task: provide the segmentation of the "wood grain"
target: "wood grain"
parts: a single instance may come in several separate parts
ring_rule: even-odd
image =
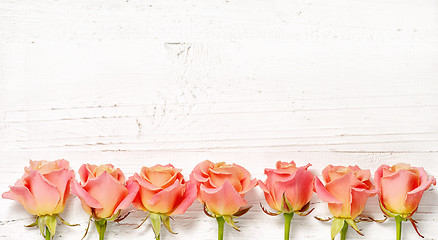
[[[277,160],[287,161],[295,160],[300,166],[310,162],[316,176],[328,164],[344,165],[356,164],[373,172],[379,165],[403,162],[424,167],[430,175],[438,176],[438,28],[438,2],[434,0],[415,1],[411,0],[337,0],[329,2],[320,0],[201,1],[139,0],[56,1],[4,0],[0,5],[0,189],[3,193],[19,178],[29,159],[68,159],[76,171],[82,163],[112,163],[130,176],[144,165],[170,163],[183,168],[186,177],[197,163],[204,160],[235,162],[244,166],[258,179],[265,179],[262,169],[274,166]],[[260,189],[255,189],[246,196],[254,208],[240,220],[241,233],[226,227],[226,239],[282,239],[282,219],[264,215],[258,206],[259,202],[265,203]],[[215,239],[216,223],[202,214],[200,204],[195,202],[186,214],[177,217],[172,224],[178,235],[164,234],[163,239]],[[2,199],[0,214],[0,239],[40,238],[38,230],[23,228],[33,220],[18,203]],[[436,186],[425,193],[416,217],[425,239],[436,239],[435,226],[438,220],[438,210]],[[144,215],[136,211],[126,219],[125,225],[110,225],[106,239],[153,239],[149,224],[138,230],[132,230]],[[58,226],[57,239],[78,239],[82,237],[87,219],[77,198],[71,198],[63,216],[71,222],[80,223],[81,227]],[[330,225],[318,222],[311,217],[294,217],[291,239],[328,239]],[[393,239],[395,225],[393,220],[384,224],[360,223],[367,239]],[[326,206],[315,197],[311,203],[316,209],[312,216],[329,216]],[[371,198],[363,214],[380,218],[376,198]],[[416,239],[416,233],[406,223],[402,235],[407,239]],[[350,231],[348,239],[365,239]],[[88,239],[97,238],[93,230]]]

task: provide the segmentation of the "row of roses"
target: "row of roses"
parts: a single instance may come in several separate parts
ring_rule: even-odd
[[[19,201],[30,214],[37,216],[36,221],[28,226],[38,226],[45,239],[51,239],[55,233],[57,218],[63,223],[70,225],[58,215],[64,210],[65,203],[71,192],[80,199],[84,210],[94,222],[99,235],[99,239],[103,239],[108,221],[122,221],[127,215],[121,217],[121,211],[131,205],[146,212],[146,216],[139,227],[150,217],[156,240],[160,240],[160,228],[162,224],[171,232],[170,221],[171,216],[184,213],[196,198],[204,205],[204,213],[218,221],[218,239],[223,240],[224,222],[238,230],[234,219],[244,214],[251,208],[243,196],[258,184],[263,191],[266,201],[275,212],[268,211],[261,205],[264,212],[270,215],[283,214],[285,219],[285,232],[284,239],[288,239],[291,220],[294,214],[304,216],[309,214],[313,209],[309,211],[310,200],[314,191],[322,201],[328,202],[328,207],[333,217],[326,219],[316,218],[323,221],[332,220],[331,236],[332,240],[339,232],[344,240],[349,225],[361,235],[356,223],[364,219],[358,217],[362,212],[369,197],[378,194],[381,209],[386,217],[394,217],[397,225],[397,239],[401,239],[401,222],[409,220],[417,231],[416,221],[411,218],[417,209],[424,191],[437,182],[434,177],[428,177],[424,169],[400,163],[393,166],[382,165],[376,170],[374,184],[370,181],[371,173],[356,166],[327,166],[322,172],[324,184],[308,170],[309,164],[298,168],[294,162],[277,162],[275,169],[265,169],[266,181],[251,179],[250,173],[244,168],[236,164],[214,163],[207,160],[198,164],[190,175],[190,181],[185,181],[181,171],[169,164],[142,168],[140,173],[136,173],[126,181],[122,171],[110,164],[97,166],[89,164],[82,165],[79,170],[80,182],[75,181],[75,175],[66,160],[50,161],[30,161],[30,166],[25,168],[25,174],[2,197]],[[379,221],[368,217],[368,221]]]

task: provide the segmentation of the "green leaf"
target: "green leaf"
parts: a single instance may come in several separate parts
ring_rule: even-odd
[[[160,214],[154,213],[150,213],[150,218],[152,225],[153,230],[155,235],[155,237],[157,240],[160,239],[160,235],[161,219]]]
[[[331,230],[331,239],[333,240],[336,236],[341,230],[344,224],[344,221],[346,220],[339,218],[334,218],[332,223]]]
[[[53,237],[56,231],[56,215],[46,215],[45,218],[45,223],[48,228],[50,232],[50,236]]]

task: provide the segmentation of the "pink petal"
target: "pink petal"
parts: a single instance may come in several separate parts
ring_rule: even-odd
[[[97,167],[96,165],[84,164],[80,167],[80,168],[78,172],[79,175],[82,182],[82,183],[86,183],[90,177],[91,174],[91,177],[94,177],[92,173],[93,170]]]
[[[128,193],[128,194],[117,207],[115,211],[116,214],[119,210],[121,210],[126,209],[133,201],[134,199],[137,195],[139,190],[139,186],[137,182],[133,182],[127,185]]]
[[[274,182],[271,188],[275,189],[274,193],[275,193],[274,197],[278,203],[280,202],[284,194],[291,204],[294,211],[298,211],[302,209],[303,206],[307,204],[310,200],[313,194],[313,183],[314,179],[313,174],[303,168],[298,168],[294,175],[290,180],[285,182],[281,181]]]
[[[44,176],[51,184],[55,185],[61,197],[59,206],[57,207],[61,207],[60,211],[62,211],[63,206],[64,207],[65,203],[68,198],[70,194],[70,181],[75,178],[74,177],[74,173],[72,170],[62,169],[61,170],[53,171],[46,174],[44,174]],[[64,163],[59,163],[64,165],[66,164]]]
[[[237,212],[240,207],[247,205],[247,201],[240,195],[228,181],[225,181],[223,185],[219,188],[213,189],[209,189],[201,185],[200,188],[200,197],[206,204],[208,209],[215,214],[224,215],[231,215]]]
[[[184,187],[179,181],[175,181],[170,187],[166,188],[161,191],[157,193],[150,199],[146,202],[145,207],[150,211],[158,213],[168,213],[172,211],[182,200]]]
[[[240,180],[237,175],[238,174],[231,174],[233,173],[215,171],[214,169],[210,169],[210,174],[209,174],[211,182],[213,185],[218,187],[222,186],[225,181],[229,181],[238,192],[242,191],[242,186]]]
[[[335,179],[330,182],[326,184],[325,188],[334,196],[337,198],[335,199],[341,200],[343,204],[349,205],[350,203],[350,199],[351,195],[350,192],[350,188],[354,187],[357,188],[367,188],[367,185],[363,183],[356,178],[352,172],[350,172],[339,178]]]
[[[71,190],[72,194],[76,195],[80,200],[84,202],[84,204],[92,208],[103,208],[101,204],[81,186],[80,185],[78,182],[74,181],[72,181],[70,185],[71,185]]]
[[[361,214],[366,204],[368,198],[371,196],[375,195],[377,192],[377,190],[369,190],[362,188],[351,188],[351,195],[350,202],[351,208],[350,215],[352,219],[354,219],[360,214]]]
[[[256,186],[257,186],[258,182],[257,179],[253,178],[255,179],[250,180],[247,186],[244,187],[243,190],[238,193],[243,194],[244,194],[251,190],[252,189]]]
[[[28,185],[29,190],[34,197],[37,204],[38,215],[42,215],[60,213],[55,211],[55,207],[56,208],[61,198],[56,186],[47,181],[38,171],[31,171],[27,177],[26,176],[24,180]],[[61,211],[64,209],[62,207]]]
[[[280,207],[281,202],[279,203],[276,202],[272,196],[269,190],[265,184],[261,181],[259,179],[258,184],[263,191],[264,193],[265,199],[269,206],[274,209],[280,211],[281,211],[281,205]]]
[[[419,187],[419,177],[415,174],[409,171],[405,170],[401,170],[392,175],[386,176],[381,178],[381,193],[384,207],[389,211],[395,213],[411,213],[417,208],[413,206],[406,206],[405,203],[407,199],[407,193]]]
[[[10,191],[3,193],[2,196],[3,198],[8,199],[15,200],[21,203],[22,205],[26,210],[28,212],[33,215],[37,215],[38,214],[36,201],[35,200],[29,189],[21,185],[21,187],[17,184],[14,186],[10,186]]]
[[[339,200],[335,197],[328,191],[327,190],[319,179],[319,178],[315,176],[314,179],[315,186],[315,190],[318,196],[321,200],[325,202],[330,203],[342,204],[342,201]]]
[[[428,179],[427,180],[427,175],[423,168],[417,168],[420,174],[420,186],[414,189],[407,193],[407,195],[405,203],[406,208],[411,209],[417,209],[423,194],[432,184],[436,186],[436,180],[433,176]]]
[[[193,183],[189,181],[189,182],[186,183],[186,189],[184,194],[183,199],[179,205],[176,209],[172,211],[171,215],[183,214],[190,206],[196,198],[197,196],[197,190],[196,183]]]
[[[102,218],[107,218],[112,216],[115,212],[116,208],[128,194],[127,188],[116,179],[106,172],[104,172],[97,178],[89,179],[87,183],[84,185],[83,189],[89,193],[92,196],[101,204],[103,208],[95,210],[96,216]]]
[[[144,179],[136,173],[135,173],[133,177],[139,184],[141,187],[155,192],[160,190],[163,189],[152,184],[146,180]]]

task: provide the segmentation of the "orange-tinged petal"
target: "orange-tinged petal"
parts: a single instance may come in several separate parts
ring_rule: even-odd
[[[319,178],[315,176],[314,179],[315,187],[315,191],[320,199],[328,203],[342,204],[342,201],[339,200],[328,191],[327,190],[319,179]]]
[[[183,199],[179,204],[177,208],[172,211],[171,215],[183,214],[193,202],[196,199],[197,195],[197,190],[196,183],[190,182],[190,181],[186,183],[186,188],[184,194]]]
[[[107,218],[112,216],[115,212],[116,208],[128,194],[127,188],[116,179],[106,172],[104,172],[97,178],[89,179],[83,188],[101,204],[103,208],[95,210],[96,216],[102,218]]]
[[[33,215],[37,215],[38,214],[36,201],[35,200],[29,189],[21,185],[22,186],[20,186],[16,184],[15,186],[10,186],[10,191],[6,192],[2,194],[2,197],[8,199],[15,200],[21,203],[23,207],[24,207],[26,211]]]
[[[216,187],[219,187],[223,185],[225,181],[227,181],[232,184],[235,189],[239,192],[243,190],[240,180],[233,174],[228,172],[222,171],[216,171],[216,169],[210,169],[210,175],[209,173],[211,183]]]
[[[213,189],[209,189],[201,185],[200,188],[200,197],[205,203],[207,207],[212,213],[220,215],[231,215],[237,212],[240,207],[247,205],[247,201],[240,195],[228,181],[225,181],[223,185],[219,188]]]
[[[72,170],[62,169],[60,170],[53,171],[51,172],[43,175],[51,184],[55,185],[58,191],[61,198],[57,207],[58,209],[54,211],[59,211],[60,213],[64,207],[65,203],[68,198],[70,194],[70,181],[75,178],[74,177],[74,173]]]
[[[369,190],[362,188],[351,188],[351,194],[350,203],[351,207],[350,214],[351,218],[354,219],[360,214],[361,214],[366,204],[368,198],[371,196],[375,195],[377,192],[377,190]]]
[[[401,170],[392,175],[386,176],[381,178],[381,196],[383,203],[384,207],[390,212],[402,214],[403,213],[410,213],[416,209],[410,208],[413,206],[405,206],[406,196],[407,198],[407,193],[413,190],[419,186],[419,177],[415,174],[409,171],[405,170]]]
[[[421,200],[423,194],[432,184],[436,186],[436,180],[433,176],[429,178],[428,178],[426,173],[423,168],[417,168],[418,171],[420,175],[420,186],[414,189],[407,193],[407,195],[405,203],[406,209],[415,209],[413,210],[414,212],[417,208]]]
[[[60,212],[55,212],[55,209],[61,199],[61,197],[55,185],[54,185],[49,182],[37,171],[31,171],[27,177],[25,177],[24,181],[28,187],[30,191],[34,197],[37,204],[37,209],[38,215],[55,214]],[[62,207],[61,211],[64,209]]]
[[[175,181],[174,184],[167,188],[160,191],[154,195],[146,202],[145,207],[149,210],[156,213],[168,213],[177,207],[178,203],[182,201],[183,194],[183,190],[184,186],[178,181]]]
[[[87,164],[83,164],[80,168],[78,172],[79,175],[82,182],[82,183],[86,183],[87,182],[89,178],[94,178],[93,172],[94,170],[97,166],[95,165]]]
[[[258,184],[263,191],[264,193],[265,199],[269,206],[274,209],[278,211],[281,211],[281,205],[280,207],[281,202],[277,203],[272,196],[269,190],[266,185],[266,184],[259,180],[258,183]]]
[[[87,214],[92,215],[92,209],[90,208],[102,208],[102,206],[96,199],[83,189],[81,185],[77,182],[73,180],[70,185],[72,194],[76,195],[81,201],[82,206],[84,210]]]
[[[302,209],[304,205],[306,205],[310,200],[313,194],[313,174],[303,168],[298,168],[298,169],[289,181],[279,181],[275,182],[273,187],[275,190],[275,198],[277,202],[281,201],[284,192],[286,197],[290,203],[294,211],[298,211]]]
[[[128,194],[117,207],[115,211],[113,212],[117,213],[120,210],[126,209],[133,201],[134,199],[137,195],[139,190],[139,186],[138,183],[134,182],[127,184]]]

